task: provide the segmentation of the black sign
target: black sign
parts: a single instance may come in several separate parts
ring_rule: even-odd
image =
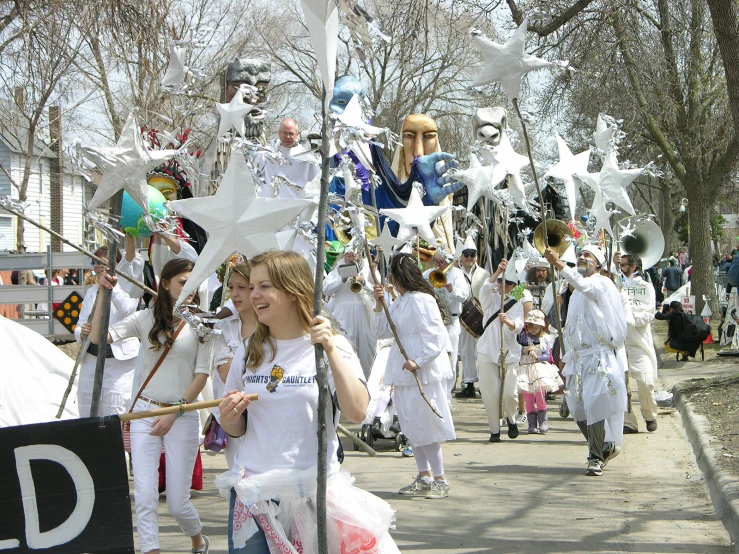
[[[119,418],[113,417],[91,418],[30,425],[0,428],[0,545],[0,552],[17,553],[35,552],[69,554],[134,553],[133,534],[128,478]]]

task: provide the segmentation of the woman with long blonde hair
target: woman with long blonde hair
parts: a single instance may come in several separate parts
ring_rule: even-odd
[[[352,486],[347,474],[339,472],[337,425],[340,411],[357,424],[365,418],[369,398],[362,370],[355,352],[345,338],[333,332],[327,319],[312,313],[314,282],[308,263],[298,254],[288,251],[268,251],[251,259],[250,299],[258,320],[256,329],[242,355],[236,353],[226,384],[228,393],[219,407],[222,427],[230,436],[241,437],[232,470],[216,479],[219,487],[230,499],[229,526],[229,553],[234,554],[268,554],[271,548],[289,551],[296,544],[314,542],[316,531],[315,503],[318,418],[318,391],[314,345],[321,344],[329,371],[328,379],[333,401],[333,414],[327,417],[328,437],[327,453],[329,528],[329,551],[338,553],[358,540],[364,542],[373,540],[382,545],[381,552],[395,553],[397,548],[387,532],[394,514],[384,501]],[[358,513],[350,508],[346,517],[335,517],[349,505],[371,507],[371,513]],[[251,404],[247,396],[258,392],[259,400]],[[275,515],[278,509],[275,499],[279,499],[280,522]],[[281,522],[291,520],[293,524],[283,529]]]

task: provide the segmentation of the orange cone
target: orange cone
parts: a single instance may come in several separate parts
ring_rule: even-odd
[[[708,336],[703,342],[703,344],[713,344],[714,342],[712,335],[712,328],[711,331]],[[705,323],[711,327],[711,317],[709,316],[704,316],[703,319]]]

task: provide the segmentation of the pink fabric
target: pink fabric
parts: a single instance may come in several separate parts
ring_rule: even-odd
[[[539,389],[535,394],[524,392],[524,398],[525,408],[527,413],[532,413],[538,411],[546,411],[547,409],[545,394],[543,389]]]

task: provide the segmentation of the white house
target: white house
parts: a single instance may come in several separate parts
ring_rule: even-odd
[[[73,168],[69,159],[65,154],[63,182],[63,236],[72,242],[82,244],[85,238],[86,222],[83,211],[87,201],[92,195],[91,185]],[[54,153],[48,147],[44,141],[36,138],[27,190],[27,207],[24,213],[31,218],[51,227],[51,213],[50,168]],[[6,111],[0,115],[0,163],[8,172],[16,183],[21,184],[26,160],[26,131],[13,124],[13,120]],[[16,225],[25,224],[25,245],[28,252],[39,252],[45,250],[50,241],[49,234],[33,225],[17,218],[0,209],[0,251],[12,251],[16,249]],[[12,199],[18,200],[18,191],[4,172],[0,170],[0,196],[10,195]],[[63,245],[64,251],[74,251],[67,245]]]

